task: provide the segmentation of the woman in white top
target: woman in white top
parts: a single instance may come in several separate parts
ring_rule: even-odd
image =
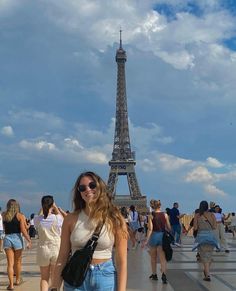
[[[129,213],[130,221],[129,225],[130,229],[130,237],[132,244],[132,249],[135,249],[137,240],[136,237],[137,232],[140,227],[141,227],[140,222],[139,214],[136,210],[134,205],[132,205],[131,204]]]
[[[68,214],[63,223],[60,250],[54,273],[51,290],[59,290],[62,282],[61,273],[68,259],[71,249],[73,254],[75,250],[83,248],[92,235],[97,225],[104,222],[92,260],[91,267],[88,271],[85,279],[83,283],[80,287],[73,287],[64,281],[64,291],[95,290],[99,291],[110,290],[125,291],[127,278],[127,229],[125,221],[117,207],[113,205],[110,194],[104,181],[96,174],[92,172],[85,172],[79,176],[74,186],[73,190],[74,198],[73,196],[74,212]],[[115,243],[115,267],[112,258],[112,250]]]
[[[214,230],[217,239],[220,245],[220,251],[224,251],[227,253],[229,253],[230,252],[228,248],[228,246],[225,235],[224,220],[224,214],[222,214],[222,211],[219,205],[216,205],[214,209],[216,209],[215,210],[214,214],[217,222],[217,227],[215,231]]]
[[[40,215],[34,218],[34,224],[37,230],[38,234],[37,259],[37,263],[40,267],[41,276],[40,285],[40,291],[48,291],[50,276],[53,272],[59,251],[60,245],[60,238],[64,212],[61,213],[59,209],[54,202],[53,196],[47,195],[43,196],[41,201],[43,214]]]

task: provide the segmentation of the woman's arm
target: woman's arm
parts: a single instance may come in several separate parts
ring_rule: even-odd
[[[67,214],[64,210],[59,207],[58,208],[58,209],[63,218],[64,218],[68,215]]]
[[[214,213],[210,213],[211,215],[211,217],[212,229],[216,229],[217,227],[217,223]]]
[[[148,216],[148,220],[147,229],[148,227],[147,231],[147,235],[146,238],[142,243],[142,247],[145,247],[148,243],[150,237],[153,229],[153,226],[152,221],[153,217],[151,214]]]
[[[26,226],[26,219],[24,215],[20,213],[17,214],[17,219],[19,220],[20,224],[20,228],[21,232],[27,241],[28,242],[27,247],[27,248],[31,248],[32,244],[31,245],[31,240],[28,234]]]
[[[169,221],[169,217],[165,212],[164,216],[165,215],[166,222],[167,230],[170,231],[171,231],[171,226]]]
[[[197,219],[199,216],[199,214],[195,214],[193,224],[193,228],[195,231],[198,230],[198,219]]]
[[[60,214],[60,212],[56,204],[54,203],[52,207],[52,213],[56,215]]]
[[[125,234],[122,231],[118,230],[117,229],[115,236],[115,259],[117,271],[117,281],[118,285],[117,287],[117,291],[124,291],[126,290],[127,278],[127,238]]]
[[[62,279],[61,274],[64,267],[69,257],[69,254],[71,250],[71,246],[70,237],[73,225],[74,219],[74,214],[71,214],[66,216],[63,222],[62,229],[61,237],[61,241],[59,253],[57,260],[52,278],[52,287],[56,287],[59,290],[62,283]]]

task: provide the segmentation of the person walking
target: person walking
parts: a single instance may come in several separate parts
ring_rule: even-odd
[[[217,225],[216,230],[215,228],[215,233],[217,239],[218,239],[220,246],[220,250],[218,251],[224,251],[227,253],[231,252],[230,251],[228,248],[228,246],[225,235],[224,220],[225,218],[223,212],[222,214],[222,210],[219,205],[216,205],[214,214],[216,219]]]
[[[175,240],[174,244],[177,246],[181,246],[181,228],[180,219],[186,214],[180,214],[179,209],[179,205],[176,201],[173,205],[173,207],[169,212],[169,216],[170,220],[171,230],[172,234],[175,239]]]
[[[29,225],[30,223],[29,230],[29,234],[30,238],[35,238],[36,232],[35,226],[34,223],[34,218],[35,214],[33,212],[30,216]]]
[[[217,225],[214,213],[208,211],[208,201],[201,201],[199,207],[199,213],[196,213],[194,217],[194,225],[193,227],[194,231],[198,231],[192,251],[198,249],[203,267],[204,276],[203,280],[207,281],[211,281],[210,274],[210,269],[212,258],[213,251],[215,247],[219,250],[219,245],[215,236],[214,231],[216,229]]]
[[[51,290],[59,290],[62,282],[61,273],[69,256],[71,250],[73,255],[75,251],[84,247],[92,235],[97,226],[103,224],[98,240],[97,246],[93,254],[91,265],[86,275],[85,279],[80,287],[74,287],[64,281],[64,291],[88,291],[95,290],[100,291],[107,290],[125,291],[127,279],[127,240],[128,236],[126,223],[119,210],[112,202],[111,197],[106,184],[96,173],[88,171],[80,174],[75,183],[73,190],[73,199],[74,211],[66,216],[62,227],[61,244],[58,259],[55,268]],[[112,261],[112,251],[115,244],[115,256]]]
[[[151,200],[150,205],[153,210],[148,219],[148,226],[147,237],[142,246],[145,247],[147,244],[150,248],[150,252],[151,264],[152,273],[149,278],[153,280],[158,280],[157,271],[157,259],[158,257],[160,262],[162,275],[161,278],[163,283],[166,284],[167,282],[166,272],[167,270],[167,263],[164,251],[163,252],[162,244],[163,234],[166,229],[170,231],[171,229],[168,216],[167,214],[161,211],[161,204],[160,200]]]
[[[193,228],[194,224],[194,217],[193,217],[190,222],[189,225],[189,226],[185,234],[186,235],[188,235],[189,231]],[[197,234],[197,230],[194,230],[193,233],[194,240],[196,238]],[[200,260],[200,256],[199,252],[197,252],[196,257],[198,261]],[[198,213],[199,213],[199,209],[196,209],[194,213],[194,215]]]
[[[55,264],[58,256],[60,246],[61,238],[61,229],[63,221],[64,211],[62,214],[59,209],[54,202],[53,196],[47,195],[42,197],[41,201],[42,209],[43,214],[38,216],[34,216],[34,224],[37,230],[38,234],[37,257],[37,263],[40,267],[41,278],[40,281],[40,291],[48,291],[49,283],[50,278],[53,273]]]
[[[232,232],[233,236],[233,238],[235,238],[236,228],[236,219],[235,212],[232,212],[231,215],[231,222],[229,228]]]
[[[132,249],[135,249],[136,247],[137,240],[136,235],[139,228],[141,227],[140,222],[139,214],[134,205],[131,205],[129,211],[130,222],[129,223],[130,234],[130,238],[132,245]]]
[[[6,211],[2,214],[3,218],[3,223],[5,234],[3,243],[3,247],[5,251],[7,259],[7,271],[9,280],[9,284],[6,290],[14,290],[14,285],[18,286],[24,282],[21,276],[22,260],[23,242],[22,233],[27,242],[27,248],[31,248],[31,240],[28,234],[26,227],[26,219],[24,215],[20,211],[20,207],[18,202],[14,199],[11,199],[7,202]],[[14,284],[14,272],[15,270],[16,280]]]

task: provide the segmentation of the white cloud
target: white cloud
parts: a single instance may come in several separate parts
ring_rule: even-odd
[[[84,149],[84,148],[77,139],[65,138],[64,141],[65,141],[65,145],[69,147],[69,148],[80,149]]]
[[[193,164],[192,163],[193,161],[186,159],[180,158],[172,155],[166,154],[160,154],[159,159],[161,165],[164,170],[170,171],[177,170],[187,165]]]
[[[86,151],[85,153],[86,159],[90,162],[97,164],[106,164],[108,163],[108,159],[106,155],[103,153],[95,150],[93,151]]]
[[[147,159],[145,159],[141,161],[140,160],[140,165],[143,171],[146,172],[152,172],[156,170],[157,168],[157,163],[155,161],[145,158]]]
[[[154,123],[145,124],[144,126],[136,126],[130,121],[129,120],[129,124],[131,143],[131,147],[133,143],[138,150],[143,151],[150,148],[151,145],[155,147],[155,144],[170,144],[174,142],[174,140],[171,136],[167,136],[163,135],[163,131],[162,127]]]
[[[4,135],[8,137],[13,137],[14,136],[14,132],[12,127],[10,126],[5,126],[3,127],[2,127],[1,131],[2,135]]]
[[[224,173],[219,174],[215,173],[211,173],[206,167],[200,166],[199,166],[187,174],[185,178],[185,181],[189,183],[196,183],[201,184],[206,193],[208,193],[214,195],[224,196],[228,195],[225,191],[220,189],[215,185],[214,184],[222,181],[229,180],[236,180],[236,171],[232,171]],[[214,159],[209,161],[213,161],[213,165],[216,169],[216,165],[219,166]]]
[[[45,141],[39,141],[33,142],[25,140],[22,140],[19,144],[23,149],[27,150],[27,149],[39,151],[52,151],[56,150],[56,146],[52,143]]]
[[[40,127],[46,130],[47,129],[59,129],[64,127],[64,121],[58,116],[52,113],[46,113],[46,112],[31,110],[33,111],[27,110],[12,110],[8,112],[9,116],[9,117],[12,121],[13,122],[17,124],[19,123],[23,125],[28,125],[36,127]]]
[[[20,2],[15,0],[0,0],[0,15],[5,14],[9,14],[7,13],[11,12],[20,5]],[[21,4],[23,4],[22,2]]]
[[[107,164],[109,160],[107,156],[106,151],[107,146],[101,147],[90,147],[86,148],[81,145],[78,140],[69,138],[65,138],[63,141],[57,140],[57,144],[47,141],[43,140],[37,141],[33,141],[23,140],[18,144],[23,150],[30,150],[35,158],[38,152],[41,158],[42,154],[48,157],[54,160],[64,161],[74,164],[74,163],[78,164],[86,162],[97,164]],[[30,153],[27,151],[28,156]]]
[[[214,175],[210,173],[206,167],[200,166],[194,169],[186,175],[186,179],[185,177],[186,182],[190,182],[211,183],[216,180],[215,179]]]
[[[219,196],[227,196],[227,192],[226,194],[223,190],[218,189],[215,185],[209,184],[207,185],[205,185],[204,188],[206,192],[212,195]]]
[[[224,164],[220,163],[217,159],[210,157],[208,157],[206,161],[207,161],[207,165],[214,168],[220,168],[224,166]]]

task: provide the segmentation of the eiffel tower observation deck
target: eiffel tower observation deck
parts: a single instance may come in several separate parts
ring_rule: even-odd
[[[135,153],[131,151],[130,136],[129,137],[128,116],[127,101],[126,90],[125,63],[127,59],[125,50],[123,49],[122,44],[121,29],[120,31],[120,45],[116,52],[117,72],[117,84],[116,107],[116,119],[115,126],[114,143],[112,155],[112,159],[109,161],[110,171],[108,181],[108,186],[113,198],[116,205],[129,207],[130,205],[134,205],[138,210],[145,211],[147,210],[147,204],[146,197],[141,194],[137,179],[136,177],[135,168],[136,163],[135,158]],[[117,195],[116,190],[118,179],[120,175],[126,175],[129,189],[129,195]]]

